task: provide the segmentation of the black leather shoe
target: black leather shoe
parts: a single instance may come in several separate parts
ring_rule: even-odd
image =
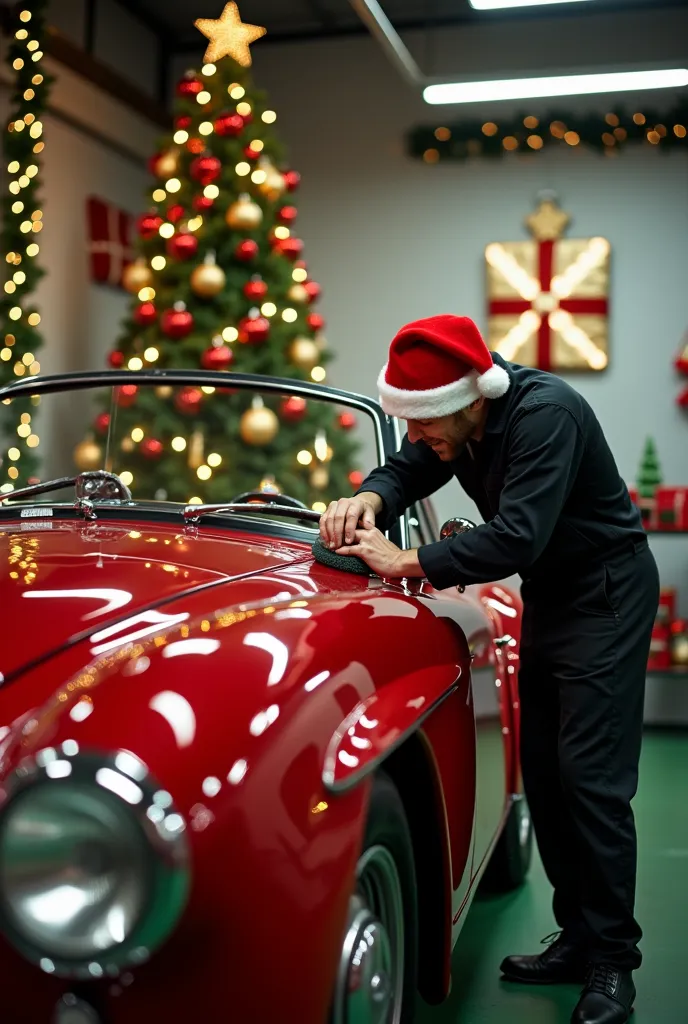
[[[624,1024],[629,1021],[632,1013],[636,990],[632,978],[632,972],[618,970],[614,966],[605,964],[592,964],[589,968],[589,972],[584,990],[571,1018],[571,1024]]]
[[[542,941],[549,946],[543,953],[535,955],[508,956],[502,963],[500,968],[505,978],[510,981],[531,984],[581,983],[587,978],[588,954],[586,948],[579,942],[575,942],[567,938],[564,933],[555,933]]]

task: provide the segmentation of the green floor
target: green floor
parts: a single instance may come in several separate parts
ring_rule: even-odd
[[[634,975],[638,993],[633,1024],[688,1024],[688,983],[686,963],[686,945],[688,914],[688,733],[649,731],[644,739],[639,792],[634,804],[639,838],[639,861],[637,915],[645,934],[642,944],[644,966]],[[454,953],[452,993],[442,1007],[421,1006],[416,1019],[421,1024],[567,1024],[579,991],[577,986],[529,987],[511,985],[500,980],[498,966],[504,956],[516,952],[538,952],[539,940],[556,928],[551,915],[550,890],[540,862],[536,856],[528,883],[521,890],[503,897],[475,899]]]

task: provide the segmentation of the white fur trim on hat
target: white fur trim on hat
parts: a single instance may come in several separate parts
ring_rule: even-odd
[[[480,376],[476,371],[472,371],[450,384],[426,390],[406,390],[393,387],[386,380],[387,363],[379,374],[377,382],[381,406],[386,414],[404,419],[431,419],[449,415],[466,407],[482,396],[489,398],[498,398],[507,392],[510,383],[508,373],[501,367],[494,365]]]

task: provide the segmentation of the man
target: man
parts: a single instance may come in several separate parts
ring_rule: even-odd
[[[379,576],[426,577],[436,589],[489,582],[520,573],[524,603],[520,672],[521,756],[524,785],[544,866],[554,890],[553,911],[562,932],[540,956],[508,956],[500,966],[507,980],[529,983],[586,982],[572,1024],[621,1024],[629,1019],[635,994],[632,971],[639,967],[641,931],[634,918],[636,838],[631,802],[637,787],[646,663],[659,594],[658,574],[638,512],[632,504],[591,406],[571,386],[552,374],[508,363],[488,350],[473,320],[444,314],[408,324],[395,337],[377,383],[384,412],[407,420],[407,433],[399,453],[370,474],[355,497],[332,502],[320,521],[321,540],[339,554],[360,555]],[[477,505],[485,521],[471,531],[408,551],[399,550],[380,531],[406,507],[437,490],[454,476]]]

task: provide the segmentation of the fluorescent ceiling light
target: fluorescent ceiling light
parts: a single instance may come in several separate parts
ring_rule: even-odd
[[[599,93],[613,93],[625,91],[665,88],[679,88],[688,85],[688,69],[680,69],[561,76],[550,77],[436,84],[425,88],[423,94],[425,101],[430,104],[451,104]]]
[[[558,3],[571,2],[581,2],[581,0],[469,0],[470,5],[475,9],[480,10],[489,10],[546,5]]]

